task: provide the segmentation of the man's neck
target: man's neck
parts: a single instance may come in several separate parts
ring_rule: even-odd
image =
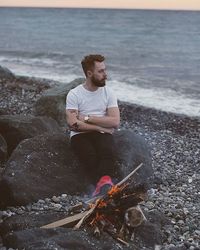
[[[83,85],[86,90],[87,88],[87,90],[92,92],[96,91],[99,87],[93,85],[92,82],[86,79],[86,81]]]

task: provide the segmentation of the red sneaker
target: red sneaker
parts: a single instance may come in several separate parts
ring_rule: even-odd
[[[106,175],[104,176],[102,176],[98,182],[96,186],[96,188],[92,195],[92,197],[100,195],[102,195],[106,194],[109,189],[114,185],[112,181],[110,176]]]

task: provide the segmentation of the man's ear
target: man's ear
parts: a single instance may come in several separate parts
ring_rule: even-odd
[[[87,76],[90,77],[92,76],[92,71],[90,70],[87,71]]]

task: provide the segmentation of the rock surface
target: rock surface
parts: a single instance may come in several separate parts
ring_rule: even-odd
[[[4,79],[4,78],[8,80],[9,78],[9,80],[13,80],[15,77],[15,76],[8,68],[0,66],[0,78]]]
[[[78,235],[81,237],[79,243],[74,241],[74,244],[73,249],[79,249],[81,241],[81,246],[86,248],[93,245],[94,249],[104,249],[102,247],[107,240],[109,249],[121,249],[121,246],[115,241],[110,238],[104,232],[101,236],[100,240],[95,239],[92,235],[91,229],[87,227],[83,230],[79,231],[76,237],[71,229],[61,228],[46,230],[37,228],[61,218],[65,218],[67,216],[63,213],[48,212],[48,214],[26,215],[28,214],[21,215],[21,219],[18,215],[13,217],[13,219],[7,219],[0,227],[0,231],[3,238],[4,244],[8,247],[17,248],[36,249],[36,247],[46,247],[51,243],[52,247],[54,246],[61,247],[60,242],[64,242],[63,248],[67,249],[71,247],[71,242],[72,238],[75,240]],[[145,247],[148,249],[154,249],[155,245],[161,244],[162,237],[161,232],[161,225],[168,224],[165,217],[163,215],[154,213],[145,214],[149,221],[147,221],[140,226],[135,228],[134,232],[135,236],[134,242],[135,245],[130,244],[130,246],[123,249],[131,249],[137,245],[137,249],[141,249]],[[84,246],[82,242],[87,238],[88,245]],[[61,234],[58,241],[58,237],[57,233]],[[155,222],[153,225],[152,221]]]
[[[77,86],[85,80],[83,79],[77,79],[68,84],[63,84],[50,89],[46,91],[36,103],[35,106],[35,115],[37,115],[44,116],[42,115],[48,116],[54,119],[61,125],[66,125],[65,104],[66,106],[66,96],[70,89],[71,89]]]
[[[3,236],[13,231],[20,231],[25,229],[36,228],[37,228],[55,221],[65,218],[67,215],[67,213],[66,212],[56,211],[51,211],[51,210],[47,213],[38,213],[34,214],[36,213],[29,214],[25,209],[21,215],[17,215],[7,218],[4,222],[0,224],[0,234]]]
[[[1,165],[1,164],[5,162],[7,157],[7,144],[3,136],[0,134],[0,167]]]
[[[117,131],[114,135],[114,139],[117,146],[116,158],[119,163],[120,171],[122,174],[122,179],[126,176],[131,172],[141,163],[143,163],[142,167],[138,170],[134,176],[132,184],[133,188],[137,186],[142,186],[146,187],[150,186],[152,176],[153,176],[152,162],[151,157],[150,149],[146,141],[140,136],[134,133],[130,130],[120,130],[122,131]]]
[[[23,116],[25,115],[1,115],[0,118],[0,132],[5,139],[7,143],[8,147],[8,154],[9,156],[12,152],[21,141],[25,139],[30,138],[43,133],[47,132],[52,133],[61,132],[61,128],[58,125],[56,121],[51,118],[45,117],[35,117],[31,115]]]
[[[81,174],[77,167],[77,163],[73,154],[69,148],[69,138],[62,133],[60,134],[45,134],[37,136],[33,138],[27,139],[21,142],[11,156],[6,165],[0,184],[0,198],[2,206],[9,205],[24,205],[39,199],[66,192],[70,194],[75,194],[76,192],[84,190],[85,184]]]
[[[120,103],[121,117],[121,129],[128,129],[143,137],[151,149],[154,177],[153,187],[148,191],[149,195],[149,200],[142,205],[143,212],[149,215],[154,211],[165,216],[168,221],[167,223],[157,217],[148,216],[148,222],[158,226],[161,230],[162,241],[156,249],[165,250],[200,250],[199,240],[200,234],[199,230],[200,224],[199,210],[200,204],[199,194],[200,178],[199,172],[200,160],[200,119],[161,111],[128,103]],[[12,80],[0,77],[0,114],[33,114],[33,104],[40,98],[43,91],[50,87],[41,83],[38,84],[30,79]],[[57,211],[66,212],[66,207],[70,207],[70,201],[74,204],[78,203],[77,199],[81,200],[86,199],[82,196],[71,195],[64,195],[47,198],[25,206],[15,207],[7,207],[6,210],[0,210],[0,221],[5,222],[9,218],[10,224],[14,223],[16,214],[21,215],[23,220],[23,213],[34,214],[49,213]],[[38,243],[34,237],[35,243],[31,241],[31,245],[26,244],[27,248],[34,249],[49,249],[54,248],[62,249],[57,240],[57,236],[55,234],[55,240],[50,236],[49,240],[45,236],[43,243]],[[155,247],[145,246],[141,238],[136,242],[135,240],[131,245],[131,249],[139,249],[144,250],[155,249]],[[6,249],[5,244],[9,244],[9,240],[5,241],[4,235],[4,244],[0,237],[0,246],[2,250]],[[124,245],[114,242],[114,249],[127,249]],[[112,249],[113,245],[110,242],[110,235],[106,239],[108,243],[107,249]],[[21,236],[19,245],[27,239],[26,234],[23,230],[24,240]],[[103,244],[104,238],[99,240],[94,244]],[[154,234],[156,239],[160,232],[149,232]],[[147,239],[147,243],[152,244],[151,239]],[[93,236],[91,234],[89,239],[88,241],[93,240]]]
[[[91,183],[87,182],[87,173],[81,172],[81,168],[70,148],[69,139],[67,135],[62,133],[58,134],[43,134],[30,139],[26,139],[19,144],[8,161],[0,183],[0,198],[2,206],[11,205],[24,205],[42,198],[48,197],[62,193],[73,194],[83,191],[86,191],[86,189]],[[142,162],[145,163],[135,176],[134,181],[135,186],[141,185],[145,186],[149,183],[149,179],[153,173],[150,152],[146,143],[140,136],[134,134],[130,131],[120,131],[115,133],[114,137],[117,145],[122,145],[118,150],[116,156],[118,160],[121,171],[124,177],[134,169]]]
[[[116,249],[120,250],[121,246],[113,239],[107,235],[103,236],[101,241],[100,241],[94,237],[91,237],[91,233],[86,232],[81,230],[82,231],[74,231],[70,229],[60,228],[54,229],[31,229],[23,231],[19,231],[11,233],[5,237],[3,241],[6,246],[9,247],[21,249],[44,249],[48,250],[53,249],[66,249],[70,250],[75,249],[92,250],[94,249],[99,250]],[[125,249],[131,249],[130,247]]]

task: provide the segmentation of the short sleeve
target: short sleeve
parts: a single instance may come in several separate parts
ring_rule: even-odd
[[[115,94],[112,90],[108,89],[108,108],[113,107],[118,107],[118,105],[117,98]]]
[[[69,91],[69,92],[66,98],[66,109],[74,109],[78,110],[78,102],[76,94],[72,91]]]

